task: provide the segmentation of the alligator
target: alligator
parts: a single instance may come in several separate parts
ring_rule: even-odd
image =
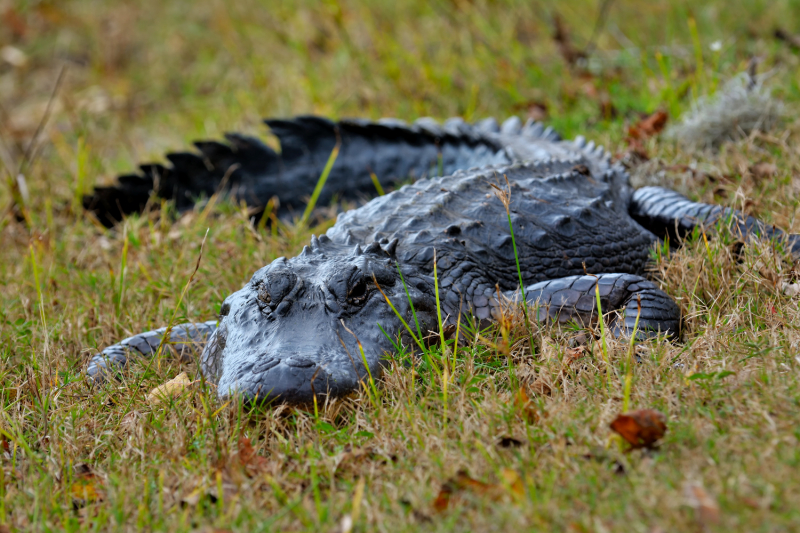
[[[370,377],[378,377],[399,342],[408,344],[440,329],[467,319],[479,328],[491,322],[507,302],[524,300],[534,320],[563,324],[574,322],[586,326],[597,320],[597,294],[603,314],[610,311],[608,329],[614,336],[680,336],[681,312],[671,297],[645,275],[654,246],[668,239],[673,245],[694,228],[726,223],[743,238],[770,238],[788,247],[794,257],[800,257],[800,236],[789,234],[730,208],[694,202],[669,189],[658,187],[631,188],[626,170],[599,147],[581,137],[568,142],[538,123],[511,118],[501,125],[490,119],[473,125],[454,118],[439,126],[427,119],[408,126],[398,121],[333,121],[302,116],[294,120],[270,121],[282,143],[280,156],[260,144],[257,158],[250,150],[200,146],[210,161],[190,170],[187,157],[173,158],[170,182],[177,195],[162,187],[156,192],[176,198],[193,188],[195,170],[205,193],[213,193],[226,178],[228,195],[260,205],[276,194],[285,205],[300,205],[300,191],[307,194],[336,143],[342,148],[330,176],[328,197],[373,183],[370,174],[380,172],[385,184],[438,168],[444,176],[423,178],[339,215],[334,227],[310,242],[297,257],[280,257],[257,271],[243,288],[224,299],[218,320],[186,324],[135,335],[94,355],[87,369],[88,377],[100,382],[132,356],[151,356],[168,344],[181,354],[201,345],[200,370],[224,399],[235,396],[251,401],[301,403],[353,393]],[[222,152],[229,159],[211,157]]]

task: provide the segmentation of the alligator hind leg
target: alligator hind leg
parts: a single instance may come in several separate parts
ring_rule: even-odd
[[[153,355],[158,349],[166,332],[166,327],[139,334],[125,339],[119,343],[108,347],[91,359],[86,372],[88,377],[96,382],[101,382],[114,366],[118,368],[126,365],[129,354],[133,354],[147,357]],[[165,347],[169,347],[180,356],[189,355],[196,350],[201,350],[206,341],[217,328],[217,320],[201,323],[186,323],[172,327],[169,339],[164,342]]]
[[[800,258],[800,235],[788,234],[753,217],[744,215],[737,210],[720,206],[695,202],[672,190],[660,187],[644,187],[636,191],[631,199],[630,212],[631,216],[644,227],[661,238],[669,237],[674,242],[691,232],[698,225],[709,227],[720,221],[730,221],[734,232],[745,239],[757,237],[779,240],[786,238],[792,255],[795,259]]]
[[[586,325],[597,321],[597,298],[596,287],[599,287],[601,311],[605,314],[611,311],[621,311],[620,316],[612,318],[608,326],[615,336],[632,335],[638,314],[639,318],[637,337],[651,337],[662,333],[674,338],[679,334],[681,318],[680,311],[676,303],[653,283],[639,276],[628,274],[602,274],[598,275],[571,276],[537,283],[525,289],[527,303],[538,306],[538,320],[564,324],[571,321]]]

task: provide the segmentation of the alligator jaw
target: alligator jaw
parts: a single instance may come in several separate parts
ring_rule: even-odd
[[[279,259],[258,271],[247,285],[226,299],[219,328],[209,342],[201,358],[202,370],[209,380],[217,384],[218,395],[223,399],[239,395],[249,402],[308,403],[328,397],[338,397],[357,391],[370,376],[376,379],[382,375],[385,353],[394,351],[393,341],[403,328],[403,322],[413,323],[414,317],[409,304],[410,295],[419,321],[428,331],[436,322],[432,288],[425,287],[426,280],[411,267],[404,267],[403,276],[416,281],[414,286],[405,287],[394,261],[386,249],[393,251],[396,244],[387,243],[385,249],[377,244],[362,249],[336,245],[325,239],[319,239],[302,254],[289,260]],[[386,296],[393,302],[394,310],[386,302]]]

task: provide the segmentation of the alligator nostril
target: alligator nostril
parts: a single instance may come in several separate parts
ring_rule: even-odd
[[[308,368],[316,365],[316,362],[310,359],[300,356],[292,356],[283,360],[284,364],[291,367],[302,368]]]
[[[259,374],[265,372],[270,369],[276,366],[280,363],[279,359],[272,357],[266,357],[256,362],[252,366],[252,374]]]
[[[278,316],[282,316],[286,314],[289,310],[291,306],[291,305],[290,301],[285,300],[279,304],[275,310],[275,312]]]

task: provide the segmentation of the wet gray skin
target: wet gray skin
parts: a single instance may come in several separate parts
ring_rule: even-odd
[[[414,319],[402,281],[390,252],[392,246],[372,247],[368,252],[333,244],[324,237],[301,255],[290,259],[281,258],[256,272],[247,284],[224,301],[218,329],[211,338],[202,356],[202,371],[213,381],[218,381],[218,394],[224,398],[237,393],[251,400],[278,400],[293,403],[309,403],[315,394],[337,396],[353,392],[370,373],[377,379],[387,361],[384,355],[393,352],[397,332],[403,331],[403,324],[386,302],[380,287],[406,322],[413,325]],[[412,267],[403,267],[403,276],[423,331],[427,331],[435,320],[432,280]],[[391,341],[378,327],[390,333]]]

